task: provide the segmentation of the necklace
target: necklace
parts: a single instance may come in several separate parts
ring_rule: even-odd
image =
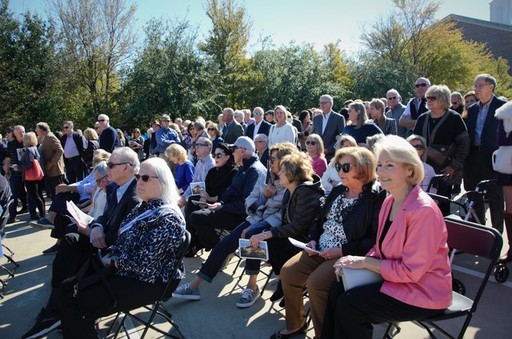
[[[393,221],[396,215],[400,209],[403,203],[406,199],[412,188],[413,187],[408,187],[407,191],[403,198],[399,200],[394,200],[392,206],[389,217],[390,221]]]

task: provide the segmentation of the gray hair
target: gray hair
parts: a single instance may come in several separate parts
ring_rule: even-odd
[[[50,132],[50,128],[48,124],[45,122],[40,122],[36,124],[36,128],[46,133]]]
[[[489,74],[480,74],[476,76],[474,80],[475,82],[480,79],[484,80],[487,83],[493,85],[493,92],[495,91],[497,84],[497,82],[495,78]]]
[[[433,96],[437,98],[442,104],[444,109],[447,110],[450,108],[451,104],[451,92],[449,88],[445,85],[434,85],[430,87],[429,88],[425,94],[426,97]]]
[[[320,97],[320,101],[323,100],[328,100],[331,104],[331,105],[333,104],[333,100],[332,96],[325,94]]]
[[[177,207],[177,203],[180,198],[177,187],[175,182],[174,177],[169,167],[166,162],[161,158],[155,158],[150,158],[144,161],[144,165],[146,165],[153,169],[158,179],[162,186],[162,193],[160,197],[163,201],[170,204],[175,207]],[[179,211],[179,207],[175,209]]]
[[[254,141],[262,141],[268,144],[268,140],[269,140],[268,136],[264,134],[258,134],[254,137]]]
[[[236,110],[234,113],[234,117],[242,120],[242,122],[245,118],[245,115],[243,111],[239,110]]]
[[[105,161],[101,161],[94,167],[93,172],[96,173],[102,177],[106,176],[108,175],[107,168],[107,162]]]
[[[119,147],[117,148],[113,151],[111,156],[115,156],[118,157],[120,162],[124,162],[129,163],[133,167],[134,173],[134,174],[138,174],[140,167],[140,162],[138,156],[138,154],[129,147],[124,146],[126,147]]]

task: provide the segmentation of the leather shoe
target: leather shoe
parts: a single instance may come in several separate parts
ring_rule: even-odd
[[[277,331],[273,334],[271,335],[270,339],[282,339],[289,338],[295,335],[305,332],[307,328],[307,321],[301,328],[296,331],[293,332],[288,334],[284,334],[280,333],[282,331]]]
[[[284,294],[282,287],[281,281],[279,281],[275,291],[270,298],[270,301],[274,302],[279,300],[283,298]]]

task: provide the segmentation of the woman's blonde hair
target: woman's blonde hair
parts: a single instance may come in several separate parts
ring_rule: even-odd
[[[166,149],[165,153],[168,158],[175,157],[177,158],[178,162],[185,162],[187,159],[187,151],[180,145],[175,143],[171,145]]]
[[[360,180],[364,184],[374,181],[377,177],[376,172],[376,157],[371,151],[364,147],[345,147],[336,151],[334,159],[334,164],[340,161],[344,156],[348,156],[352,157],[355,161],[354,165],[356,169],[357,173],[356,178]]]
[[[354,102],[349,105],[349,109],[353,109],[358,112],[358,114],[355,128],[358,129],[362,127],[366,122],[368,120],[368,116],[367,114],[365,105],[361,102]],[[351,123],[354,124],[354,122]]]
[[[24,147],[34,147],[38,145],[38,140],[36,134],[33,132],[29,132],[23,135],[23,143]]]
[[[376,143],[375,147],[375,151],[377,158],[379,157],[381,152],[386,152],[392,160],[402,164],[412,170],[412,174],[407,179],[408,184],[415,185],[421,182],[424,177],[424,168],[423,163],[413,146],[407,140],[395,135],[387,135]]]
[[[92,128],[86,128],[83,133],[84,138],[89,141],[92,140],[98,140],[99,138],[99,137],[96,131]]]
[[[323,155],[324,151],[324,146],[323,141],[320,135],[313,133],[314,134],[310,134],[307,138],[309,140],[310,138],[313,142],[314,140],[316,144],[315,144],[317,152],[319,155]]]
[[[312,181],[314,172],[312,166],[311,161],[308,156],[304,153],[300,152],[284,156],[280,162],[281,169],[289,181],[298,184],[308,181]]]

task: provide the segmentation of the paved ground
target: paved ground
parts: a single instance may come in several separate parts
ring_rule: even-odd
[[[167,308],[172,312],[186,338],[267,338],[275,331],[284,327],[284,310],[268,300],[275,287],[275,276],[261,297],[251,308],[241,310],[235,306],[241,290],[236,284],[241,268],[232,277],[232,273],[237,259],[233,259],[228,267],[218,275],[213,284],[203,284],[201,300],[194,302],[172,299],[166,303]],[[0,338],[18,338],[33,325],[35,317],[48,298],[51,267],[53,256],[43,256],[40,252],[53,244],[48,230],[38,230],[28,226],[27,214],[20,216],[20,221],[7,227],[7,236],[3,242],[15,252],[14,258],[21,264],[14,278],[9,278],[2,272],[0,277],[9,282],[4,291],[5,298],[0,300]],[[479,308],[464,338],[509,338],[512,331],[512,283],[510,279],[504,284],[490,282]],[[454,276],[461,280],[468,290],[468,296],[475,291],[480,269],[485,263],[481,259],[465,255],[460,255],[455,258]],[[396,338],[427,338],[426,332],[411,323],[401,324],[403,330]],[[191,279],[208,253],[204,253],[200,258],[186,259],[187,281]],[[100,336],[105,337],[105,328],[110,324],[112,317],[100,320]],[[454,329],[462,324],[460,320],[447,321],[448,327]],[[376,326],[375,338],[382,337],[384,326]],[[296,336],[296,338],[313,338],[314,332],[311,325],[306,336]],[[61,334],[55,330],[48,338],[60,338]],[[162,338],[155,332],[149,332],[148,338]],[[130,338],[138,338],[138,333],[131,333]],[[5,263],[5,259],[0,259],[0,263]],[[263,285],[263,276],[259,285]],[[158,326],[167,327],[163,323]]]

